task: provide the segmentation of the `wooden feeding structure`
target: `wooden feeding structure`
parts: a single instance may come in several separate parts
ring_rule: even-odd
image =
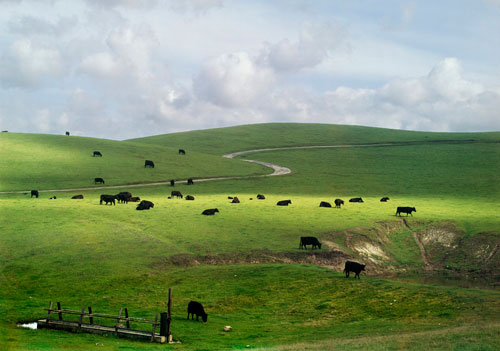
[[[86,309],[84,305],[80,310],[63,309],[60,302],[57,302],[57,308],[53,308],[52,300],[49,305],[47,318],[37,320],[37,328],[41,329],[43,328],[61,330],[72,332],[81,332],[99,334],[112,334],[120,337],[160,343],[172,342],[171,327],[171,289],[169,289],[168,312],[157,313],[154,319],[149,319],[130,317],[127,308],[120,308],[118,315],[113,315],[94,312],[91,306]],[[138,324],[150,324],[150,330],[131,329],[131,322]],[[104,320],[115,320],[114,326],[105,325],[94,323],[95,319]],[[63,319],[63,315],[74,315],[79,316],[77,321],[73,320]]]

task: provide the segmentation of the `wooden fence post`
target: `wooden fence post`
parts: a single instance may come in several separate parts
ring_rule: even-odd
[[[130,323],[128,317],[129,317],[128,314],[128,310],[126,307],[125,309],[126,325],[129,330],[130,328]]]
[[[115,327],[115,330],[118,334],[118,329],[121,319],[122,312],[123,308],[120,308],[119,314],[118,316],[117,323]]]
[[[80,330],[83,322],[83,317],[85,313],[85,308],[86,307],[82,306],[81,311],[78,327]]]
[[[62,320],[62,313],[61,308],[61,304],[58,300],[57,305],[57,307],[59,311],[59,320]]]
[[[52,307],[53,303],[54,302],[50,301],[48,312],[48,314],[46,320],[47,324],[49,322],[51,311],[52,313]]]
[[[155,315],[155,320],[153,324],[153,329],[151,339],[152,343],[154,341],[155,333],[158,322],[158,314]]]
[[[93,324],[93,320],[92,307],[90,306],[88,307],[89,315],[89,321],[91,325]]]
[[[172,316],[171,312],[172,300],[172,288],[169,288],[168,304],[168,308],[167,310],[168,314],[167,321],[167,336],[166,334],[167,339],[167,343],[170,343],[171,341],[171,324]]]

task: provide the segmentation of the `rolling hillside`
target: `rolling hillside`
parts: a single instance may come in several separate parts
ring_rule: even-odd
[[[61,301],[65,307],[76,309],[89,305],[111,314],[126,306],[136,316],[147,318],[166,309],[166,288],[174,290],[173,331],[176,349],[219,350],[252,347],[287,349],[356,349],[381,350],[381,344],[417,350],[434,345],[466,350],[494,350],[500,341],[498,330],[500,310],[500,220],[497,213],[500,190],[500,133],[422,133],[347,126],[271,124],[188,132],[119,142],[88,138],[4,133],[0,135],[2,163],[0,173],[2,190],[49,189],[90,186],[97,173],[112,184],[130,184],[161,180],[240,175],[248,178],[182,184],[123,188],[156,204],[150,211],[135,211],[135,204],[99,205],[99,194],[115,190],[83,189],[84,200],[71,200],[74,191],[57,193],[57,200],[49,200],[50,191],[37,199],[18,193],[0,194],[1,231],[0,236],[0,347],[13,350],[44,349],[163,349],[168,346],[125,341],[118,338],[15,328],[16,322],[43,317],[49,301]],[[293,174],[275,177],[252,177],[270,172],[260,166],[220,157],[223,153],[255,148],[307,145],[393,143],[389,146],[268,151],[242,156],[290,167]],[[207,324],[186,321],[186,305],[191,299],[203,302],[209,316]],[[360,280],[345,279],[341,271],[348,258],[368,265]],[[298,250],[300,236],[315,236],[324,244],[321,250]],[[418,210],[411,217],[395,217],[396,206],[414,206]],[[342,197],[346,203],[341,209],[318,207],[320,201],[332,201]],[[168,198],[172,189],[195,196],[195,201]],[[218,208],[220,212],[212,217],[200,216],[205,208]],[[153,159],[158,166],[154,169],[144,169],[144,159]],[[277,200],[292,199],[290,207],[276,207]],[[362,196],[365,203],[349,203],[348,198]],[[242,203],[232,204],[227,196],[238,196]],[[223,325],[233,325],[232,333],[221,332]],[[103,158],[92,158],[93,150],[101,150]],[[266,195],[265,201],[254,198],[258,192]],[[380,203],[381,196],[390,196],[389,203]],[[187,155],[179,156],[176,149],[185,148]]]

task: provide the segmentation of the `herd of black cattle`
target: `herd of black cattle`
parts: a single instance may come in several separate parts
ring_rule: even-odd
[[[141,200],[140,197],[133,197],[130,192],[120,192],[119,194],[113,195],[102,194],[100,197],[99,205],[105,204],[116,205],[116,202],[120,203],[139,202],[135,210],[148,210],[154,207],[154,203],[147,200]],[[208,317],[201,303],[194,301],[190,301],[188,305],[188,320],[190,315],[193,320],[196,314],[196,321],[201,315],[203,322],[206,322]],[[355,278],[360,279],[360,273],[365,270],[366,265],[351,261],[345,261],[344,272],[347,279],[350,272],[355,273]],[[307,249],[307,245],[311,245],[311,249],[321,249],[322,245],[317,238],[308,236],[300,238],[299,249]],[[401,216],[401,212],[412,216],[412,212],[416,212],[415,207],[397,207],[396,216]],[[212,216],[220,211],[216,208],[204,210],[201,215]],[[183,194],[177,190],[172,190],[169,199],[178,198],[184,198]],[[276,205],[279,206],[287,206],[291,204],[292,200],[279,200]],[[341,199],[334,199],[335,208],[340,208],[345,202]],[[365,201],[360,197],[349,199],[350,203],[362,203]],[[154,168],[154,162],[146,159],[144,167]],[[319,207],[331,208],[332,206],[329,202],[321,201]],[[104,178],[94,178],[94,184],[105,184]],[[39,192],[36,190],[31,190],[31,197],[39,198]],[[231,203],[240,203],[239,197],[230,197]],[[95,150],[92,157],[102,157],[101,152]],[[265,195],[259,194],[255,197],[259,200],[266,200]],[[190,195],[186,195],[184,200],[195,200],[194,196]],[[72,199],[84,199],[83,195],[79,194],[72,197]],[[188,178],[187,185],[194,185],[193,178]],[[387,202],[390,197],[382,197],[379,202]],[[179,149],[178,154],[185,155],[184,149]],[[175,180],[170,180],[170,185],[175,187]],[[50,199],[57,199],[53,195]]]

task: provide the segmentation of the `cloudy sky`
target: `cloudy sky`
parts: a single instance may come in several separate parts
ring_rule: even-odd
[[[350,124],[428,131],[500,131],[500,0],[424,0],[420,1],[362,0],[21,0],[0,0],[0,129],[8,131],[63,134],[67,129],[74,135],[122,139],[188,130],[267,122],[304,122]]]

